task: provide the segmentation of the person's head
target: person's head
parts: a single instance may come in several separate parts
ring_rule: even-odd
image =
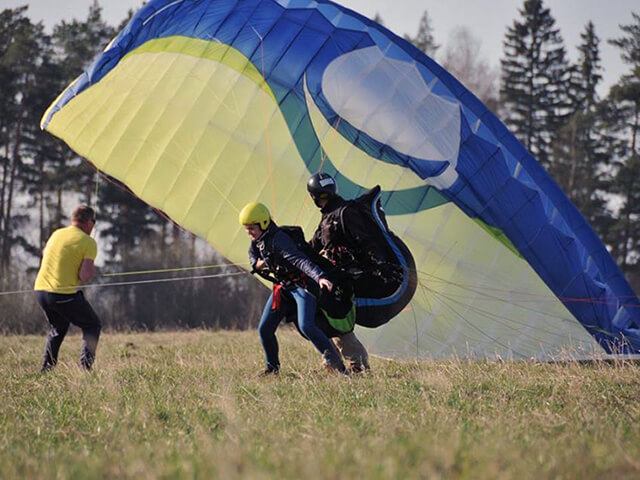
[[[85,232],[85,233],[90,234],[95,225],[96,221],[96,216],[95,211],[91,207],[84,205],[79,205],[73,212],[71,218],[73,225],[79,228]]]
[[[334,178],[329,174],[320,172],[315,174],[310,177],[307,183],[307,190],[318,208],[323,208],[329,201],[333,197],[337,196],[337,185]]]
[[[238,218],[240,223],[244,228],[251,240],[257,240],[269,226],[271,223],[271,218],[270,213],[266,206],[257,202],[250,202],[241,211]]]

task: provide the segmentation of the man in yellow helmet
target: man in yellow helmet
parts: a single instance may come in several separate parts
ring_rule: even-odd
[[[325,277],[323,270],[298,248],[292,238],[279,228],[272,219],[266,206],[255,201],[246,205],[239,214],[239,222],[244,228],[251,240],[249,251],[250,262],[254,270],[269,270],[274,276],[274,290],[266,303],[259,325],[259,333],[266,357],[266,367],[264,374],[277,374],[280,368],[278,343],[275,333],[280,323],[288,313],[283,303],[295,304],[295,314],[300,332],[309,340],[323,356],[327,366],[342,373],[347,373],[341,358],[335,347],[328,337],[318,326],[315,321],[317,306],[316,292],[322,289],[332,290],[334,284]]]
[[[83,342],[80,363],[84,369],[90,370],[94,361],[101,328],[101,321],[77,287],[79,283],[89,281],[95,275],[94,262],[97,252],[97,244],[90,235],[96,223],[94,210],[87,206],[80,206],[73,211],[71,226],[58,229],[51,236],[46,243],[40,268],[34,286],[37,300],[50,325],[42,367],[42,371],[50,370],[56,365],[60,348],[71,322],[81,328],[83,333]]]

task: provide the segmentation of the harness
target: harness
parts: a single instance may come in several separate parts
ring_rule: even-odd
[[[366,217],[372,228],[380,231],[380,243],[385,244],[384,233],[390,234],[384,213],[379,202],[376,198],[379,194],[379,186],[355,200],[343,201],[341,205],[331,211],[324,214],[317,233],[323,246],[323,252],[333,265],[347,271],[355,281],[365,275],[379,278],[383,283],[402,283],[404,271],[392,254],[387,258],[379,258],[372,250],[371,246],[363,244],[346,225],[345,218],[345,212],[349,209],[357,211],[359,215]],[[376,209],[376,214],[381,220],[381,226],[374,220],[372,208]]]
[[[303,273],[297,270],[289,269],[275,258],[275,253],[272,247],[273,233],[256,242],[256,246],[267,268],[258,270],[253,269],[250,274],[256,274],[273,284],[273,293],[272,310],[277,310],[282,307],[282,289],[291,289],[300,286],[307,289],[310,283],[308,277]],[[279,228],[283,231],[283,226]]]
[[[355,324],[355,306],[353,290],[349,280],[329,262],[323,257],[319,255],[306,243],[302,229],[296,226],[279,226],[280,230],[291,238],[298,249],[323,270],[334,284],[332,292],[319,289],[316,283],[298,269],[287,268],[286,264],[279,262],[273,249],[273,233],[259,240],[255,244],[267,268],[258,270],[254,269],[250,272],[260,276],[273,284],[272,310],[276,311],[284,307],[284,301],[287,291],[300,286],[315,295],[318,299],[318,306],[330,328],[326,333],[331,336],[352,331]]]

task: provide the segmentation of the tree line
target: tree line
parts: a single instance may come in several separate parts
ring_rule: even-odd
[[[249,276],[214,276],[238,271],[234,266],[222,266],[226,261],[205,242],[180,229],[127,191],[126,187],[102,175],[59,140],[39,129],[40,118],[57,93],[78,77],[130,18],[132,12],[116,27],[105,22],[99,2],[94,1],[85,20],[62,21],[49,31],[29,18],[27,7],[0,10],[0,292],[21,292],[0,297],[0,332],[40,332],[45,326],[33,297],[29,294],[43,247],[51,232],[67,222],[71,208],[79,202],[98,206],[97,238],[104,256],[103,278],[106,273],[166,269],[155,274],[112,277],[122,283],[161,278],[167,282],[97,288],[90,299],[108,327],[122,329],[148,329],[203,326],[207,327],[244,328],[256,323],[267,291]],[[414,35],[404,35],[415,46],[437,60],[491,108],[551,174],[604,241],[638,293],[640,289],[640,161],[637,139],[640,125],[640,16],[631,12],[630,24],[621,26],[619,38],[609,39],[630,69],[601,99],[596,90],[602,79],[600,40],[591,21],[583,29],[576,63],[570,61],[558,26],[543,0],[525,0],[514,23],[506,30],[500,70],[493,68],[480,53],[481,42],[467,29],[460,27],[445,47],[436,43],[435,31],[426,10]],[[211,269],[183,272],[171,271],[177,266],[210,265]],[[180,281],[185,276],[210,277]]]

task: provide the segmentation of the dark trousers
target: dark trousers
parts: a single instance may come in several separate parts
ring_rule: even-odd
[[[316,306],[316,300],[314,296],[301,287],[288,291],[296,304],[297,325],[302,335],[312,342],[315,347],[323,356],[328,365],[340,371],[344,370],[344,366],[340,356],[334,345],[331,341],[316,324],[315,320]],[[279,359],[279,347],[275,333],[280,322],[284,319],[285,313],[284,308],[272,311],[273,293],[267,301],[258,328],[262,344],[265,352],[267,369],[278,370],[280,366]]]
[[[95,359],[96,350],[102,325],[99,318],[85,298],[81,291],[74,294],[58,294],[42,291],[36,291],[36,298],[51,327],[48,333],[42,369],[47,370],[53,368],[57,362],[59,350],[71,323],[81,328],[83,335],[83,341],[80,359],[80,363],[83,368],[90,370]]]

